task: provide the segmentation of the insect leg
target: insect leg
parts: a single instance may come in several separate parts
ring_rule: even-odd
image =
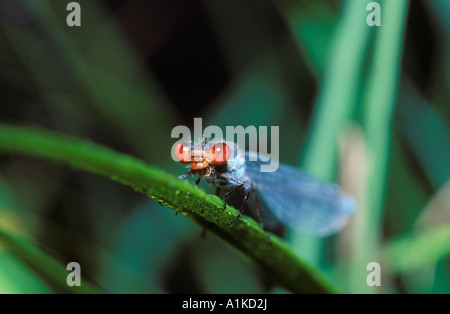
[[[246,195],[240,208],[237,216],[230,222],[227,224],[230,225],[232,224],[240,217],[244,210],[244,207],[249,197],[251,192],[249,191]]]
[[[223,198],[224,203],[224,207],[223,210],[227,209],[226,208],[227,203],[226,201],[231,195],[232,194],[244,188],[245,184],[242,182],[241,184],[234,188],[230,191],[225,194]]]
[[[234,219],[234,220],[229,223],[229,225],[235,222],[241,215],[243,213],[244,207],[249,197],[250,193],[250,191],[247,192],[247,189],[245,183],[236,177],[226,174],[221,174],[221,175],[217,177],[219,183],[215,182],[217,186],[224,186],[233,187],[230,191],[225,194],[223,198],[224,203],[224,207],[223,210],[227,209],[226,208],[227,203],[227,199],[234,193],[243,189],[246,191],[246,195],[237,215]]]
[[[184,174],[179,176],[178,179],[185,179],[194,175],[196,175],[191,171],[188,172]]]
[[[220,187],[216,187],[216,194],[215,192],[216,196],[219,196],[221,188],[220,190]]]
[[[201,177],[199,176],[195,183],[196,185],[200,185],[199,184],[201,180]]]

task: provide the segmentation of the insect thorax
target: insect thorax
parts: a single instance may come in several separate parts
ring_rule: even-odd
[[[240,179],[244,178],[245,172],[245,153],[241,150],[238,148],[237,144],[234,144],[234,151],[232,156],[229,161],[228,159],[227,165],[228,169],[227,170],[230,174]]]

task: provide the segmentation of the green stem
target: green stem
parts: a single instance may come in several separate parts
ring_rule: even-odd
[[[364,67],[367,56],[367,48],[370,37],[370,29],[367,25],[365,19],[360,18],[365,14],[368,0],[349,0],[343,2],[342,12],[330,45],[326,65],[321,67],[326,69],[321,80],[321,85],[306,143],[303,152],[301,168],[325,180],[331,181],[335,180],[336,168],[338,161],[338,138],[349,123],[357,105],[358,93],[362,81]],[[306,256],[317,265],[321,265],[324,241],[310,239],[298,234],[292,234],[290,239],[293,246],[303,248],[303,255],[300,251],[301,256]],[[312,55],[316,52],[310,47],[309,52],[312,59],[318,60],[317,56]]]
[[[118,153],[106,148],[87,141],[46,131],[0,124],[0,151],[47,159],[67,164],[73,167],[104,176],[130,187],[163,203],[197,223],[241,251],[262,268],[265,273],[276,283],[295,293],[329,293],[333,291],[318,272],[299,259],[284,242],[274,235],[270,235],[270,242],[265,233],[254,220],[247,217],[238,220],[232,225],[228,224],[237,214],[236,210],[230,207],[223,211],[223,202],[216,196],[207,194],[201,190],[137,159],[127,155]]]
[[[323,78],[307,142],[303,152],[302,168],[306,169],[317,176],[327,180],[334,180],[337,161],[338,136],[351,119],[355,107],[357,103],[357,96],[356,92],[360,87],[367,51],[367,46],[369,38],[369,28],[361,17],[365,12],[368,1],[344,1],[341,18],[331,44],[327,68]]]
[[[377,33],[373,51],[373,58],[369,72],[365,93],[363,99],[363,127],[371,164],[367,181],[363,189],[365,205],[361,206],[359,213],[355,217],[357,233],[362,235],[355,244],[352,257],[353,263],[352,268],[361,269],[370,262],[378,260],[379,245],[384,207],[385,194],[389,165],[391,138],[391,128],[395,111],[403,45],[403,40],[409,1],[405,0],[397,0],[395,1],[385,1],[381,3],[383,9],[381,27],[374,29]],[[360,277],[355,275],[350,281],[356,291],[374,291],[361,282]]]

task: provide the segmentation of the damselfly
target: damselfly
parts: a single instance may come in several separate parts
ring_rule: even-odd
[[[211,142],[202,140],[197,142],[178,143],[175,148],[175,155],[180,162],[188,165],[190,171],[178,177],[182,179],[198,175],[196,182],[197,186],[201,179],[205,179],[207,183],[217,187],[217,192],[224,188],[226,192],[223,197],[225,210],[229,197],[240,191],[244,191],[244,197],[237,216],[230,223],[234,223],[241,215],[251,194],[254,198],[254,202],[261,224],[262,222],[260,204],[267,207],[279,221],[291,228],[303,233],[325,236],[335,232],[342,228],[355,209],[356,205],[354,199],[341,191],[337,184],[327,183],[321,181],[292,166],[281,164],[275,172],[260,172],[261,167],[264,163],[257,152],[242,152],[235,143],[223,142]]]

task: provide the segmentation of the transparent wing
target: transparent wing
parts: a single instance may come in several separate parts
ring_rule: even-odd
[[[252,181],[256,188],[259,197],[274,215],[278,219],[287,226],[299,232],[304,233],[325,236],[335,232],[342,228],[350,216],[354,213],[356,205],[354,199],[350,196],[342,193],[337,185],[323,182],[301,171],[301,170],[291,166],[280,164],[278,170],[274,172],[260,172],[261,160],[255,161],[249,161],[246,157],[246,170],[245,175]]]

